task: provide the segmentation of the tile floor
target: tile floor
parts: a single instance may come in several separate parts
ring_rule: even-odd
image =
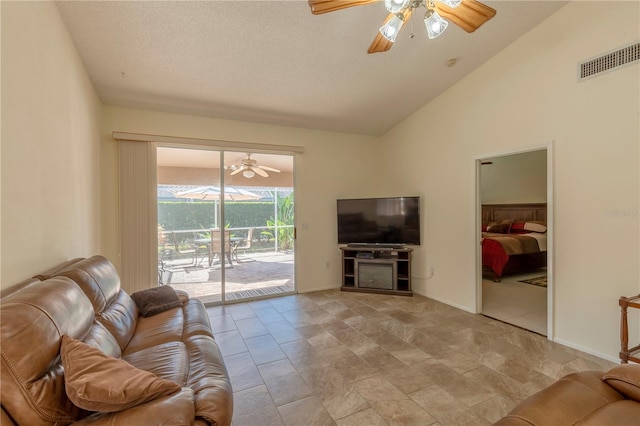
[[[225,359],[234,390],[235,404],[233,422],[234,426],[299,425],[489,425],[498,420],[520,401],[568,373],[588,369],[608,370],[614,364],[549,341],[541,336],[480,315],[471,314],[421,296],[407,297],[345,292],[331,290],[208,308],[212,327]]]
[[[546,269],[531,273],[505,277],[498,283],[483,278],[483,298],[482,313],[493,318],[527,329],[546,336],[547,332],[547,288],[519,282],[519,280],[533,278],[546,275]]]

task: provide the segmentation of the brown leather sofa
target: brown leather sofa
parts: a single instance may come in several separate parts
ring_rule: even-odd
[[[143,317],[133,299],[120,288],[120,279],[114,266],[101,255],[86,259],[75,259],[28,280],[3,290],[0,295],[1,381],[1,425],[54,425],[73,424],[110,425],[148,425],[163,424],[230,425],[233,411],[232,389],[223,359],[212,333],[207,313],[202,303],[178,291],[177,306],[151,316]],[[109,363],[127,361],[127,367],[158,380],[168,380],[176,389],[169,394],[121,410],[110,408],[108,412],[93,411],[76,406],[68,394],[70,384],[65,382],[61,346],[70,339],[89,350],[108,355]],[[88,384],[93,388],[103,385],[116,387],[122,383],[108,383],[113,378],[107,376]]]
[[[624,364],[615,367],[607,372],[589,371],[570,374],[562,378],[550,386],[533,395],[521,403],[506,416],[495,424],[499,426],[566,426],[570,425],[591,426],[640,426],[640,364]]]

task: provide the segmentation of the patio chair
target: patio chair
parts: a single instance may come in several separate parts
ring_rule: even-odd
[[[246,239],[242,240],[242,241],[235,245],[233,245],[232,249],[233,257],[235,257],[236,262],[239,262],[238,254],[238,250],[242,250],[246,251],[252,247],[252,243],[253,235],[254,228],[249,228],[247,232],[247,234]]]
[[[214,256],[216,256],[222,261],[222,247],[221,234],[220,230],[213,230],[213,228],[210,232],[211,236],[211,242],[209,254],[209,266],[212,266]],[[227,258],[230,265],[232,265],[232,255],[231,244],[230,231],[225,229],[224,234],[226,248],[225,253]]]
[[[198,254],[201,250],[201,247],[193,243],[183,243],[182,248],[176,236],[175,232],[171,232],[171,236],[174,247],[174,249],[178,255],[193,255],[192,266],[196,266],[199,265],[198,258]],[[188,248],[184,248],[186,244]]]

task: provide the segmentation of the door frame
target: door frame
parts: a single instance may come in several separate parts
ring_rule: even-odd
[[[475,178],[474,205],[474,225],[475,232],[474,237],[476,265],[475,313],[482,313],[482,253],[480,239],[482,228],[482,221],[481,217],[482,203],[480,191],[481,163],[492,158],[502,157],[536,151],[546,150],[547,156],[547,227],[547,272],[548,276],[547,293],[547,339],[554,341],[554,301],[555,285],[554,274],[555,270],[554,265],[554,182],[554,139],[545,144],[484,154],[474,157]]]
[[[220,166],[219,173],[219,184],[222,196],[218,206],[220,223],[225,224],[225,202],[224,198],[225,176],[224,169],[225,157],[225,153],[230,152],[240,152],[244,151],[243,146],[249,144],[240,144],[241,148],[236,148],[233,143],[214,145],[199,143],[170,142],[174,138],[167,137],[170,141],[155,143],[152,150],[155,157],[158,148],[171,148],[214,151],[218,153]],[[222,262],[220,272],[221,295],[220,302],[208,302],[204,305],[208,307],[247,302],[279,296],[286,296],[298,293],[297,278],[297,244],[294,243],[293,254],[294,261],[293,276],[293,291],[279,293],[275,295],[257,296],[240,299],[227,299],[226,294],[226,267],[225,262]],[[296,147],[290,151],[279,151],[271,149],[253,149],[252,151],[271,155],[290,156],[292,161],[293,187],[294,199],[296,191],[296,166],[297,156],[303,152],[302,148]],[[296,240],[297,218],[297,210],[295,202],[294,204],[294,240]],[[226,256],[225,247],[224,232],[221,233],[222,257]],[[154,178],[152,179],[153,189],[153,194],[157,194],[157,177],[154,172]],[[153,160],[153,171],[157,170],[157,159]],[[157,209],[154,216],[156,221],[154,229],[157,229]],[[154,197],[156,209],[157,207],[157,197]],[[262,146],[262,145],[253,144],[252,146]],[[157,246],[157,240],[153,243]],[[156,256],[156,266],[158,257]]]

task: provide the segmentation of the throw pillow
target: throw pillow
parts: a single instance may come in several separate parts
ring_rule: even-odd
[[[123,360],[107,356],[99,350],[84,343],[68,336],[63,336],[60,353],[64,370],[65,388],[68,398],[78,407],[89,411],[108,412],[117,412],[179,391],[181,387],[175,382],[159,378],[152,373],[137,368]]]
[[[508,220],[503,220],[502,222],[498,223],[494,223],[490,224],[487,228],[487,231],[493,233],[499,233],[506,234],[510,233],[511,226],[513,222],[514,221]]]
[[[160,286],[144,290],[132,294],[131,297],[134,301],[143,317],[149,317],[173,308],[182,306],[182,302],[172,287],[168,286]]]

